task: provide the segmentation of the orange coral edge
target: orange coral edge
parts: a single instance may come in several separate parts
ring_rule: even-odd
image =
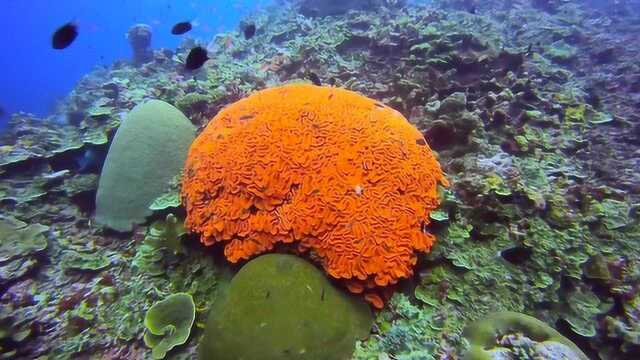
[[[344,89],[295,84],[260,91],[223,109],[196,139],[190,148],[182,184],[182,193],[187,212],[186,226],[192,231],[199,233],[204,244],[225,243],[224,253],[229,261],[236,262],[272,250],[276,244],[291,244],[301,253],[309,253],[318,259],[328,274],[345,282],[350,291],[361,294],[377,308],[384,302],[375,289],[391,285],[411,275],[416,261],[416,252],[428,252],[436,238],[423,230],[429,219],[428,214],[439,205],[437,185],[448,185],[440,167],[424,138],[400,113],[371,99]]]

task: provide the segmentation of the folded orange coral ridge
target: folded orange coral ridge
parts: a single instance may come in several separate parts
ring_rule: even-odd
[[[400,113],[378,102],[348,90],[295,83],[260,91],[225,108],[212,120],[191,146],[185,168],[182,191],[187,211],[186,225],[193,232],[199,233],[204,244],[225,243],[224,254],[232,263],[272,250],[277,243],[291,244],[300,252],[310,251],[332,277],[344,280],[351,291],[359,293],[393,284],[411,275],[417,252],[429,251],[435,239],[423,230],[430,212],[438,206],[437,184],[448,184],[440,167],[424,138]],[[366,298],[377,306],[381,306],[381,300],[373,291]]]

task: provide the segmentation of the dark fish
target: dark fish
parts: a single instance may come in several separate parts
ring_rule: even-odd
[[[469,13],[471,14],[475,14],[477,13],[477,9],[476,6],[472,5],[468,10]]]
[[[252,38],[255,34],[256,30],[256,27],[254,23],[250,23],[244,27],[244,36],[246,40],[248,40]]]
[[[55,31],[52,37],[52,47],[55,49],[63,49],[71,45],[78,35],[78,30],[75,24],[70,22],[59,28]]]
[[[6,113],[6,112],[3,107],[0,106],[0,117],[3,117]]]
[[[191,30],[193,25],[189,22],[181,22],[174,25],[171,31],[172,34],[176,35],[180,35],[185,33]]]
[[[317,86],[321,86],[322,84],[317,74],[313,72],[307,72],[306,77],[308,79],[315,85]]]
[[[189,53],[186,59],[185,68],[188,70],[195,70],[199,68],[209,59],[207,54],[207,50],[199,46],[192,49]]]
[[[76,164],[77,168],[77,172],[82,173],[99,172],[103,166],[106,155],[105,153],[92,148],[89,148],[80,156],[75,159]]]

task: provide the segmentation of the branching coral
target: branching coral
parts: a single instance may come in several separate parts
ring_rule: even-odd
[[[352,292],[364,292],[374,305],[381,306],[382,301],[366,289],[390,285],[412,274],[412,267],[416,262],[415,251],[429,251],[434,241],[434,236],[423,231],[430,212],[438,206],[437,185],[447,184],[439,165],[422,135],[400,113],[371,99],[343,89],[295,84],[260,91],[222,110],[192,145],[185,168],[182,191],[187,209],[186,227],[201,234],[201,241],[207,245],[225,241],[225,255],[233,263],[273,249],[277,243],[294,244],[299,252],[311,251],[332,277],[345,280]]]

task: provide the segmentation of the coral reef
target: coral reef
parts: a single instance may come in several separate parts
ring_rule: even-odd
[[[170,182],[183,166],[188,148],[195,135],[195,129],[186,117],[177,109],[162,101],[152,100],[139,105],[130,112],[118,130],[110,147],[100,178],[96,199],[96,221],[118,231],[130,231],[133,225],[144,221],[146,216],[150,214],[149,206],[153,200],[164,192]]]
[[[225,107],[258,90],[304,80],[313,72],[324,86],[357,92],[398,111],[416,127],[435,152],[451,186],[439,194],[441,206],[429,214],[430,223],[423,229],[439,238],[429,253],[418,254],[413,276],[398,282],[384,308],[376,312],[370,336],[356,343],[353,359],[461,359],[470,346],[463,334],[465,326],[492,313],[506,311],[529,314],[554,328],[594,360],[640,359],[639,273],[640,134],[639,17],[636,0],[610,2],[467,0],[421,2],[385,1],[342,1],[334,15],[300,14],[301,0],[258,11],[243,22],[256,24],[257,31],[251,40],[235,29],[198,43],[187,37],[177,49],[154,49],[142,65],[124,59],[89,72],[46,118],[16,112],[0,137],[0,197],[2,254],[20,254],[0,263],[0,355],[18,359],[58,358],[151,359],[153,351],[144,344],[144,314],[156,303],[175,293],[190,293],[195,305],[195,321],[186,343],[171,350],[168,357],[193,358],[210,314],[239,265],[229,265],[219,247],[206,247],[180,229],[187,210],[181,205],[179,177],[169,178],[143,206],[150,216],[128,233],[114,233],[96,225],[94,215],[99,173],[117,129],[133,107],[155,98],[175,105],[201,130]],[[531,335],[508,332],[491,343],[503,354],[522,358],[560,356],[572,349],[558,342],[550,344]],[[195,74],[184,73],[184,62],[189,50],[196,45],[206,46],[211,59]],[[246,154],[260,164],[246,172],[263,169],[255,146]],[[358,197],[353,186],[338,197]],[[280,244],[273,251],[289,250],[292,245]],[[308,252],[311,261],[322,259]]]
[[[225,241],[225,256],[234,263],[272,249],[280,243],[294,243],[300,252],[310,251],[332,277],[348,281],[349,288],[356,293],[379,286],[391,285],[412,274],[418,251],[429,251],[434,241],[433,236],[423,231],[430,213],[438,204],[437,186],[446,182],[438,164],[421,134],[397,112],[375,101],[341,89],[300,84],[278,87],[261,91],[222,110],[192,144],[185,167],[182,189],[187,211],[186,226],[201,235],[201,241],[207,245]],[[377,307],[382,304],[372,292],[368,296]]]
[[[393,5],[399,7],[405,2],[403,1],[369,0],[295,0],[294,3],[300,13],[306,16],[323,16],[343,14],[351,10],[373,10],[383,5]]]
[[[311,264],[293,255],[277,254],[267,254],[250,261],[242,267],[232,280],[225,294],[213,306],[199,350],[201,360],[220,359],[262,359],[269,360],[284,359],[347,359],[353,351],[355,341],[368,336],[372,321],[370,310],[364,302],[334,287],[322,273]]]

